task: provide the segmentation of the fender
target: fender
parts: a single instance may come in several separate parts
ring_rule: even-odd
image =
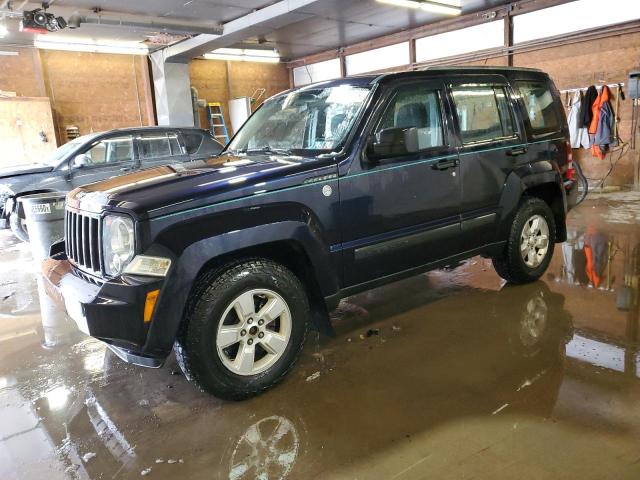
[[[500,217],[498,221],[498,240],[503,240],[507,238],[514,218],[523,195],[528,191],[542,187],[553,191],[554,197],[560,200],[564,208],[563,212],[559,212],[551,205],[555,216],[561,215],[566,216],[566,195],[561,187],[562,181],[560,174],[554,170],[549,170],[532,173],[530,167],[525,170],[517,170],[510,173],[506,180],[500,201],[499,206]],[[564,241],[567,233],[560,227],[557,235],[559,241]]]
[[[172,348],[193,284],[203,270],[215,259],[244,251],[251,252],[278,242],[293,243],[303,251],[311,265],[311,270],[323,297],[329,297],[339,291],[338,269],[332,267],[332,261],[325,232],[314,213],[301,204],[286,203],[230,210],[197,219],[198,227],[189,222],[178,222],[160,233],[152,246],[145,250],[145,254],[170,256],[173,264],[158,302],[157,316],[151,326],[146,341],[145,350],[155,354],[167,355]]]

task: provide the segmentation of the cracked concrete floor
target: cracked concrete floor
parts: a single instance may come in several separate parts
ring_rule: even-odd
[[[640,478],[640,367],[638,329],[638,276],[640,272],[640,195],[630,192],[593,197],[571,214],[569,242],[556,248],[552,265],[542,281],[526,286],[505,286],[486,259],[475,258],[452,269],[436,271],[347,299],[332,315],[337,335],[334,339],[312,334],[296,369],[279,387],[257,398],[241,403],[227,403],[198,392],[181,376],[173,358],[159,371],[124,365],[99,342],[83,336],[63,315],[41,314],[35,272],[28,249],[6,232],[0,232],[0,454],[0,479],[125,479],[132,478],[265,479],[635,479]],[[593,263],[584,254],[591,248]]]

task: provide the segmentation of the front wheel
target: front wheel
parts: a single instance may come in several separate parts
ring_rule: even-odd
[[[249,398],[270,388],[283,378],[293,366],[299,355],[306,336],[309,307],[305,289],[297,277],[285,267],[272,261],[261,259],[252,259],[234,264],[201,276],[193,294],[184,324],[176,342],[175,349],[178,362],[186,376],[204,390],[220,398],[238,400]]]
[[[556,238],[556,227],[553,214],[547,203],[538,198],[531,197],[522,201],[512,225],[506,247],[501,255],[493,258],[493,265],[499,275],[510,283],[521,284],[533,282],[541,277],[548,267],[552,257]]]

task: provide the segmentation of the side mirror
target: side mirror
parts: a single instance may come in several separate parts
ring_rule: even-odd
[[[88,166],[90,163],[89,157],[85,154],[80,154],[75,157],[74,158],[71,163],[71,168],[74,169],[79,169]]]
[[[369,147],[369,154],[376,158],[385,158],[405,155],[418,152],[420,150],[419,145],[418,129],[414,127],[408,128],[391,128],[382,130],[375,134]]]

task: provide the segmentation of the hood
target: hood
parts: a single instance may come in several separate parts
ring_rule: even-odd
[[[54,167],[44,164],[35,163],[31,164],[0,168],[0,178],[4,178],[23,175],[39,173],[44,173],[52,171]]]
[[[320,159],[267,154],[263,155],[239,156],[226,155],[202,161],[164,166],[148,169],[81,187],[71,192],[67,200],[70,206],[92,212],[100,212],[105,208],[113,210],[126,210],[140,217],[155,217],[166,213],[187,209],[200,204],[211,204],[253,194],[294,185],[303,181],[295,174],[336,162],[333,158]]]

